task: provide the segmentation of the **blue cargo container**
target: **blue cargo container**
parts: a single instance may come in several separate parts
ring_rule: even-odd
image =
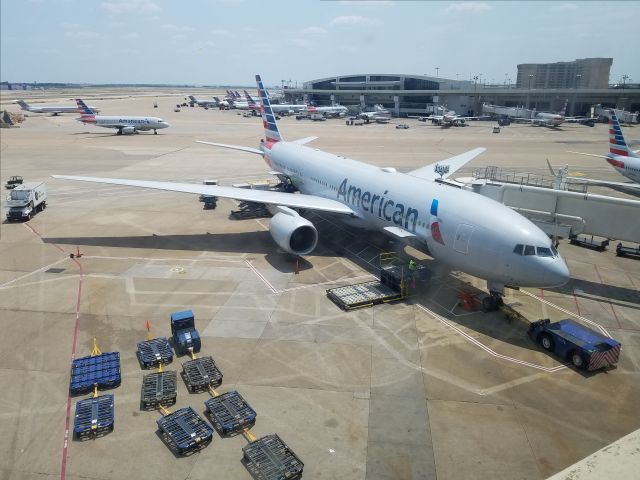
[[[199,334],[195,328],[195,321],[193,313],[190,309],[186,311],[176,312],[171,313],[171,329],[173,337],[173,345],[177,355],[182,355],[186,354],[191,350],[194,352],[199,352],[201,347],[201,342]]]
[[[617,364],[621,348],[621,344],[617,341],[580,324],[570,319],[565,319],[552,324],[548,318],[531,324],[528,333],[531,338],[540,343],[545,350],[552,352],[563,359],[569,360],[575,367],[590,371]]]

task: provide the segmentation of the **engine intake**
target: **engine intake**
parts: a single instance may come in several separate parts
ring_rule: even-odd
[[[318,234],[316,229],[312,223],[302,217],[296,212],[287,207],[278,207],[278,212],[272,217],[269,228],[271,236],[279,247],[288,252],[299,255],[306,255],[310,253],[315,249],[318,239]]]
[[[128,127],[123,127],[121,130],[122,134],[134,134],[136,130],[135,127],[131,126],[126,126]]]

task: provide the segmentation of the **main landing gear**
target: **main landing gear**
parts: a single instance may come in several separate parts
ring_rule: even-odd
[[[482,306],[484,311],[495,311],[504,305],[503,297],[504,295],[504,285],[495,283],[493,282],[487,281],[487,285],[489,292],[489,296],[482,298]]]
[[[157,130],[154,129],[154,135],[157,135]]]

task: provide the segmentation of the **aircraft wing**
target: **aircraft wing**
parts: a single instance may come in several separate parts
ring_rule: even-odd
[[[436,163],[408,172],[406,173],[409,175],[428,180],[434,180],[438,178],[447,178],[471,160],[486,150],[484,147],[479,147],[464,153]]]
[[[279,205],[297,208],[350,215],[356,215],[352,209],[338,201],[312,195],[299,194],[218,186],[171,182],[118,179],[108,178],[56,175],[52,175],[52,178],[107,184],[128,186],[204,195],[216,196],[233,199],[275,205]]]

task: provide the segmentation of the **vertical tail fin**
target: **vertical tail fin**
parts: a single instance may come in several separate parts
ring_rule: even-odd
[[[568,104],[568,99],[566,99],[563,107],[559,114],[560,116],[565,117],[566,113],[566,109]]]
[[[244,92],[248,105],[251,108],[257,109],[258,107],[258,105],[248,92],[246,90],[242,91]]]
[[[197,103],[197,102],[196,98],[192,95],[189,95],[188,98],[189,98],[191,102]]]
[[[624,138],[617,115],[615,110],[609,110],[610,119],[609,122],[609,134],[610,154],[620,156],[636,156],[629,148]]]
[[[83,100],[78,98],[76,101],[78,108],[80,111],[82,117],[84,117],[91,116],[91,117],[95,116],[95,112],[90,108],[87,106]]]
[[[23,100],[20,99],[15,102],[24,110],[29,110],[30,106],[29,104],[28,104]]]
[[[278,142],[283,140],[280,134],[270,103],[267,93],[263,85],[260,75],[256,75],[256,79],[261,106],[261,110],[265,134],[265,141],[273,143]]]

